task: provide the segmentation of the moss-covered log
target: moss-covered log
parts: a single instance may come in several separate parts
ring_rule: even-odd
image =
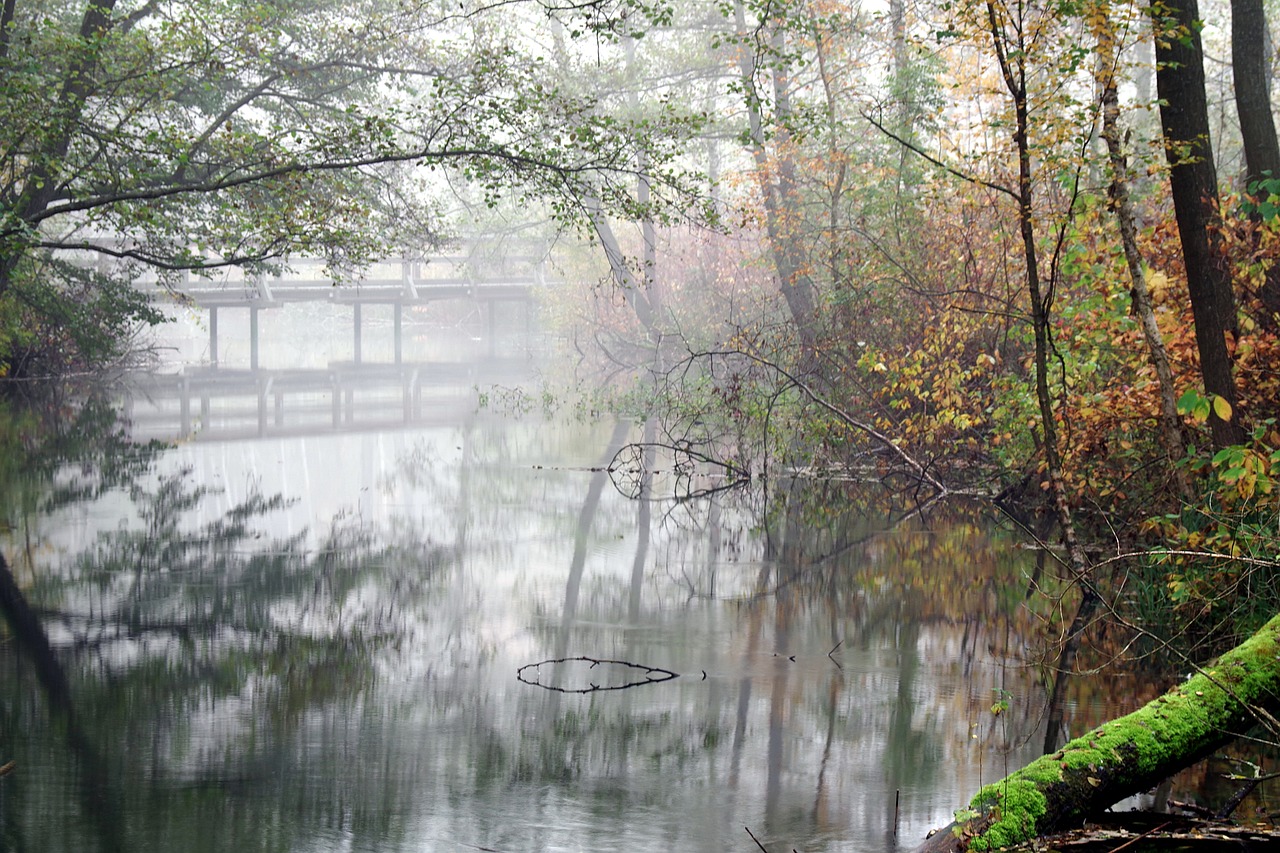
[[[916,853],[957,853],[970,850],[993,850],[1073,827],[1124,798],[1149,789],[1172,774],[1200,760],[1255,725],[1258,715],[1280,712],[1280,619],[1278,615],[1248,640],[1172,690],[1133,713],[1110,722],[1066,744],[1060,751],[1040,758],[1002,780],[981,789],[953,823],[933,835],[917,848]]]

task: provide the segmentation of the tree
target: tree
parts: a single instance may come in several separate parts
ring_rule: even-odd
[[[1237,110],[1246,165],[1245,190],[1256,202],[1265,200],[1268,194],[1260,183],[1268,179],[1280,179],[1280,153],[1271,106],[1269,86],[1270,76],[1266,46],[1267,25],[1262,0],[1231,0],[1232,37],[1232,68]],[[1268,270],[1260,293],[1266,323],[1272,327],[1280,323],[1280,265],[1273,263]]]
[[[1267,177],[1280,178],[1280,151],[1272,113],[1269,88],[1270,76],[1266,45],[1267,26],[1262,0],[1231,0],[1232,68],[1237,110],[1246,165],[1246,185]]]
[[[968,808],[960,810],[954,823],[938,832],[917,848],[917,853],[935,853],[997,849],[1074,826],[1124,798],[1150,788],[1169,775],[1204,758],[1258,722],[1275,727],[1274,714],[1280,712],[1280,619],[1277,615],[1252,637],[1210,666],[1198,668],[1197,674],[1132,714],[1104,724],[977,793]]]
[[[1215,405],[1209,419],[1215,447],[1242,443],[1244,436],[1236,410],[1238,405],[1226,335],[1236,333],[1236,308],[1229,268],[1216,231],[1218,198],[1217,175],[1213,160],[1205,89],[1199,12],[1196,0],[1162,0],[1150,9],[1155,27],[1157,83],[1166,156],[1170,166],[1171,191],[1184,260],[1204,389],[1211,399],[1226,403]]]
[[[1065,683],[1072,670],[1082,635],[1099,603],[1091,565],[1079,541],[1070,498],[1064,480],[1063,465],[1054,400],[1050,387],[1051,322],[1058,264],[1052,262],[1047,282],[1042,276],[1036,221],[1036,180],[1032,138],[1034,69],[1030,68],[1045,30],[1052,26],[1052,15],[1045,9],[985,0],[986,25],[1002,80],[1012,104],[1013,122],[1012,140],[1017,161],[1017,189],[1005,192],[1015,199],[1023,259],[1023,274],[1029,300],[1034,348],[1033,362],[1035,395],[1040,417],[1045,482],[1066,551],[1070,570],[1081,591],[1080,601],[1059,653],[1050,703],[1046,748],[1060,729]],[[1067,63],[1074,63],[1068,51]]]
[[[628,215],[680,216],[697,209],[697,183],[673,165],[678,139],[699,126],[698,115],[659,99],[641,116],[619,120],[596,95],[568,91],[536,56],[521,56],[518,15],[496,20],[484,4],[444,13],[430,3],[243,4],[216,0],[180,4],[154,0],[96,0],[53,13],[37,3],[6,5],[0,59],[5,83],[0,106],[0,306],[65,325],[86,319],[68,304],[98,293],[103,277],[67,260],[68,251],[120,261],[120,278],[147,267],[169,277],[228,266],[260,267],[294,253],[323,254],[337,271],[357,265],[390,247],[438,242],[448,227],[438,209],[445,184],[431,177],[446,171],[474,184],[490,204],[505,194],[545,203],[563,220],[584,216],[583,197]],[[591,3],[576,26],[606,42],[623,30],[610,5]],[[116,290],[120,324],[154,317]],[[632,187],[643,162],[650,198],[640,203]],[[539,10],[567,16],[580,13],[548,3]]]
[[[1179,496],[1190,498],[1189,482],[1178,464],[1185,454],[1176,402],[1177,396],[1172,369],[1156,317],[1138,244],[1136,215],[1132,198],[1130,169],[1122,138],[1117,78],[1118,44],[1109,1],[1102,0],[1095,5],[1090,17],[1096,41],[1097,80],[1102,110],[1102,137],[1106,145],[1111,174],[1108,191],[1119,230],[1129,276],[1132,312],[1141,325],[1151,364],[1158,378],[1160,403],[1159,434]]]
[[[800,342],[800,357],[807,369],[812,369],[816,343],[817,301],[816,289],[804,256],[799,229],[801,217],[793,124],[791,65],[794,60],[784,17],[767,6],[759,12],[760,21],[749,27],[745,2],[738,0],[733,6],[740,78],[736,86],[745,103],[749,128],[743,137],[753,159],[763,204],[768,246],[781,291],[787,304]],[[766,104],[772,105],[771,122],[766,126]]]

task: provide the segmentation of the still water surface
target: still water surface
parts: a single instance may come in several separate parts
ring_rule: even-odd
[[[472,332],[430,327],[402,368],[347,370],[327,393],[286,370],[337,371],[342,352],[291,365],[288,345],[266,355],[272,385],[224,365],[225,387],[180,402],[146,378],[127,406],[135,438],[180,439],[166,448],[112,452],[137,459],[137,476],[93,499],[50,503],[54,487],[101,481],[99,468],[85,462],[8,489],[26,496],[3,546],[49,650],[10,642],[1,647],[0,761],[17,762],[0,787],[1,849],[40,851],[740,851],[783,850],[881,852],[910,849],[975,791],[1036,755],[1043,691],[1025,660],[1033,622],[1020,607],[1031,558],[982,511],[951,505],[895,525],[854,507],[828,486],[786,483],[681,502],[633,501],[599,468],[640,432],[631,425],[512,412],[492,402],[520,386],[537,389],[522,335],[476,344]],[[581,663],[542,668],[534,680],[575,692],[551,691],[516,678],[522,665],[582,656],[660,668],[679,677],[623,690],[595,690],[627,679]],[[193,335],[183,357],[199,358],[199,336]]]

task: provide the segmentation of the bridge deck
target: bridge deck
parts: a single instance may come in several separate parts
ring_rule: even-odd
[[[163,285],[154,274],[136,279],[134,285],[155,300],[174,300],[209,311],[209,359],[215,365],[219,363],[218,330],[220,309],[249,309],[250,319],[250,368],[259,368],[258,310],[278,308],[288,303],[321,302],[352,307],[354,361],[362,361],[362,305],[383,304],[394,306],[394,347],[396,363],[401,362],[403,308],[451,299],[467,299],[487,303],[491,336],[495,320],[495,306],[500,302],[524,302],[527,326],[533,294],[549,284],[545,276],[545,256],[505,254],[498,262],[461,256],[428,259],[392,258],[373,263],[350,280],[335,281],[321,259],[291,259],[285,269],[277,275],[245,275],[242,270],[228,270],[217,276],[198,277],[190,274],[180,284]]]
[[[451,299],[473,299],[485,301],[512,301],[529,299],[534,291],[547,285],[544,258],[533,255],[508,255],[498,264],[478,262],[466,257],[452,256],[422,260],[392,258],[377,262],[349,281],[336,281],[325,271],[324,262],[317,259],[292,259],[280,275],[245,276],[239,269],[212,278],[190,275],[177,286],[162,287],[154,277],[139,278],[135,285],[158,298],[173,298],[207,308],[232,307],[274,308],[287,303],[323,301],[341,304],[389,304],[412,305]]]
[[[541,284],[535,280],[515,280],[501,282],[491,281],[480,283],[441,281],[419,284],[411,290],[406,290],[400,283],[386,280],[363,280],[357,283],[345,284],[274,281],[262,288],[251,282],[231,282],[215,287],[185,287],[169,292],[173,297],[204,307],[277,307],[286,303],[323,301],[338,304],[392,304],[415,305],[450,299],[476,299],[486,301],[512,301],[528,299]]]

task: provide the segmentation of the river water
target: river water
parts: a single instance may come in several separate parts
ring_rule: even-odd
[[[353,364],[348,311],[314,307],[269,319],[258,373],[245,370],[244,329],[223,317],[220,369],[198,366],[208,343],[190,317],[165,331],[166,376],[140,377],[121,401],[129,443],[99,427],[83,451],[8,482],[9,522],[3,546],[35,635],[0,646],[0,763],[16,762],[0,786],[0,848],[29,851],[788,851],[883,853],[911,848],[978,789],[1034,757],[1043,736],[1044,691],[1031,665],[1039,625],[1022,604],[1034,558],[983,508],[951,504],[908,518],[839,484],[777,482],[678,501],[665,499],[680,484],[659,474],[652,502],[633,501],[602,467],[641,432],[635,425],[545,409],[532,353],[540,344],[513,315],[490,339],[485,323],[410,323],[400,366],[370,319],[362,365]],[[1113,711],[1109,698],[1073,703],[1067,715],[1074,730]]]

